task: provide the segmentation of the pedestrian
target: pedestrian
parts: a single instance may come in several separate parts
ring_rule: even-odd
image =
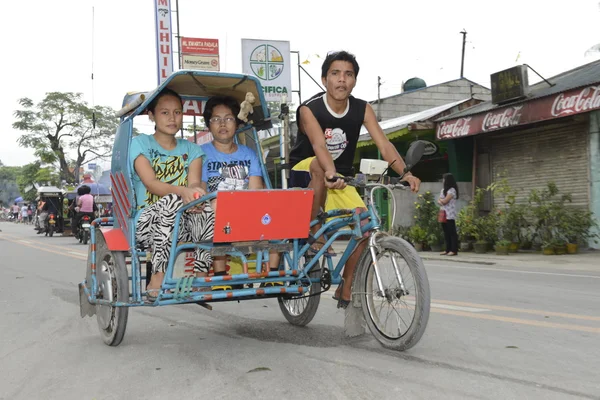
[[[32,224],[33,218],[33,211],[32,206],[30,203],[27,208],[28,222],[30,224]]]
[[[321,78],[326,91],[312,97],[300,105],[297,111],[298,132],[296,144],[290,153],[290,187],[308,187],[314,190],[314,198],[310,219],[314,220],[320,211],[333,201],[338,205],[342,203],[346,206],[333,208],[367,209],[357,191],[340,179],[331,181],[339,175],[353,175],[353,165],[361,127],[365,126],[385,161],[389,163],[391,168],[400,175],[404,174],[405,163],[395,147],[381,129],[372,106],[367,102],[350,95],[356,84],[359,66],[354,55],[346,51],[329,52],[322,65]],[[342,283],[334,295],[339,308],[346,308],[351,298],[351,282],[356,264],[366,245],[364,240],[357,247],[345,265]],[[408,173],[403,178],[415,193],[419,190],[420,180]],[[325,245],[322,237],[311,245],[311,252],[317,252]],[[313,236],[320,227],[318,223],[310,230]]]
[[[17,203],[15,202],[11,209],[13,217],[13,222],[18,222],[19,216],[19,211],[20,209]]]
[[[458,238],[455,221],[457,216],[456,207],[456,201],[459,197],[459,191],[454,176],[450,173],[443,174],[443,186],[438,199],[438,203],[440,206],[440,212],[438,215],[438,221],[441,223],[444,234],[446,247],[444,252],[440,255],[455,256],[458,254]]]
[[[28,209],[26,204],[22,204],[24,205],[21,208],[21,222],[27,224],[28,222]]]

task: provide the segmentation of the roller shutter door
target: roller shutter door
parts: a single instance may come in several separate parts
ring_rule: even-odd
[[[589,175],[588,146],[589,140],[588,123],[575,123],[571,122],[567,124],[554,124],[502,134],[493,134],[482,138],[482,148],[487,150],[490,155],[491,173],[494,180],[500,174],[504,172],[511,187],[517,190],[517,203],[526,203],[529,192],[532,188],[543,189],[549,181],[555,181],[561,193],[572,193],[573,206],[589,207]],[[500,206],[502,200],[496,198],[495,203]]]

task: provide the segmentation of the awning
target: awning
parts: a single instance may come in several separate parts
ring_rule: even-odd
[[[390,141],[406,134],[409,132],[408,126],[413,123],[430,120],[442,113],[450,109],[468,101],[472,99],[468,98],[439,106],[415,113],[403,116],[382,121],[379,124]],[[363,126],[360,132],[359,141],[357,147],[365,147],[374,145],[374,143],[365,126]]]

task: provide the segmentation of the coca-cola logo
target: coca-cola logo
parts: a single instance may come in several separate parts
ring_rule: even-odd
[[[456,120],[452,121],[444,121],[439,123],[438,128],[437,135],[438,139],[450,138],[454,138],[469,135],[470,131],[470,122],[472,118],[468,117],[469,118],[460,118]]]
[[[571,95],[565,96],[565,92],[557,95],[552,105],[551,114],[556,117],[561,116],[588,111],[596,108],[600,108],[600,86],[591,86],[583,89],[577,93]]]
[[[482,131],[487,131],[492,130],[499,129],[519,124],[522,112],[523,106],[516,106],[507,108],[501,112],[494,113],[492,112],[487,113],[484,118],[482,124]]]

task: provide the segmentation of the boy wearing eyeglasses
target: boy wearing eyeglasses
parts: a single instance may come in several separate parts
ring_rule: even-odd
[[[306,187],[314,189],[314,199],[311,217],[315,219],[321,209],[344,208],[367,208],[354,188],[346,186],[345,182],[340,179],[333,181],[339,175],[354,176],[353,165],[361,127],[365,126],[380,152],[384,160],[391,164],[391,168],[401,175],[406,164],[395,147],[388,139],[380,127],[370,103],[350,95],[356,84],[359,66],[354,55],[345,51],[336,51],[328,54],[322,65],[322,81],[326,91],[318,94],[301,104],[297,110],[298,132],[296,144],[290,153],[290,187]],[[367,242],[362,242],[351,256],[345,266],[342,283],[334,295],[339,308],[346,308],[351,299],[351,284],[344,285],[344,282],[351,282],[355,266]],[[410,185],[413,192],[419,191],[420,180],[409,173],[404,178]],[[320,238],[311,247],[311,251],[317,253],[325,243]],[[312,230],[313,235],[321,227],[317,225]]]

